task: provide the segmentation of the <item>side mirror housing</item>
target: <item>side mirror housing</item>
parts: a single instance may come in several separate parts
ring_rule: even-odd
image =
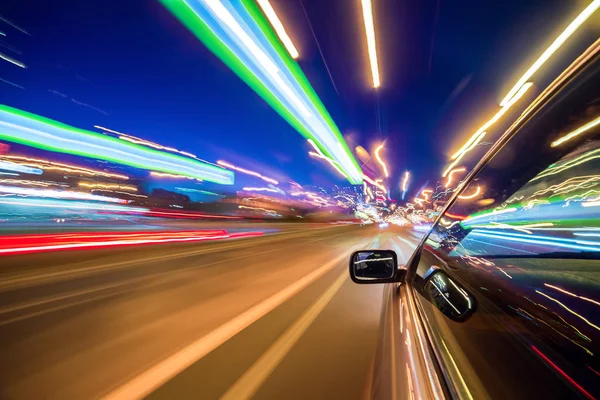
[[[398,265],[397,256],[395,252],[391,250],[361,250],[353,253],[350,259],[349,270],[352,281],[359,284],[374,284],[400,282],[404,280],[406,273],[406,269],[399,269]]]

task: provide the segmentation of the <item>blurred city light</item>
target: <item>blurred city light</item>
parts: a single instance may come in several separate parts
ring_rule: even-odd
[[[284,27],[270,3],[269,0],[257,0],[263,11],[267,17],[271,25],[274,29],[290,55],[292,58],[297,59],[299,56],[298,52],[292,41],[286,31]]]
[[[183,23],[217,56],[254,90],[300,133],[307,139],[313,139],[324,155],[336,162],[352,184],[359,184],[362,180],[360,167],[347,146],[340,132],[296,62],[292,60],[276,37],[264,16],[254,1],[248,0],[220,2],[216,1],[200,0],[186,2],[182,0],[161,0],[164,5]]]
[[[405,171],[404,176],[402,182],[401,191],[402,189],[402,200],[406,199],[405,198],[406,192],[407,191],[410,177],[410,173],[409,171]]]
[[[383,170],[385,177],[389,177],[387,166],[379,154],[384,145],[382,144],[376,148],[376,149],[374,153],[376,158],[378,162],[381,166]]]
[[[379,69],[377,55],[375,31],[374,26],[373,9],[371,0],[361,0],[363,17],[365,28],[369,58],[374,88],[378,88],[381,84],[380,79]]]

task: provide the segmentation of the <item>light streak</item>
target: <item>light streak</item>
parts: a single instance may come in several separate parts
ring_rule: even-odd
[[[40,197],[47,197],[61,199],[87,200],[126,204],[128,201],[116,198],[95,195],[83,192],[54,190],[48,189],[25,188],[10,186],[0,186],[0,193],[4,193]]]
[[[467,152],[471,151],[481,140],[486,133],[487,129],[501,118],[527,91],[533,84],[529,82],[524,84],[510,101],[504,106],[489,120],[473,134],[469,140],[454,154],[452,155],[451,159],[454,160],[447,168],[443,174],[445,178],[449,172],[457,165]]]
[[[79,166],[62,163],[41,159],[23,156],[7,155],[2,155],[0,158],[19,161],[19,164],[37,168],[45,170],[57,170],[67,172],[75,172],[86,175],[93,176],[102,176],[112,178],[127,180],[129,177],[125,175],[114,173],[109,173],[104,171],[96,170]]]
[[[590,326],[600,331],[600,327],[592,323],[587,319],[581,315],[571,309],[558,300],[538,290],[535,292],[557,303],[558,304],[570,313],[579,318],[585,322]]]
[[[88,157],[144,169],[190,176],[221,184],[233,184],[233,172],[192,159],[143,147],[114,139],[101,134],[76,128],[45,118],[6,106],[0,104],[0,139],[27,145],[45,150]]]
[[[577,129],[563,136],[555,141],[551,143],[551,147],[555,147],[587,131],[600,124],[600,116],[594,120],[591,121]]]
[[[311,151],[309,151],[309,155],[326,160],[336,171],[346,178],[348,178],[346,174],[342,171],[338,165],[338,163],[332,159],[324,155],[323,153],[314,142],[312,139],[308,139],[308,141],[311,145],[316,151],[316,153]]]
[[[38,175],[42,175],[43,171],[42,169],[37,168],[33,168],[21,165],[22,164],[3,161],[0,161],[0,169],[5,170],[24,173]]]
[[[462,195],[458,196],[458,198],[464,200],[471,199],[475,198],[481,194],[481,187],[479,186],[477,186],[476,191],[473,193],[469,195]]]
[[[185,156],[195,159],[204,163],[215,165],[215,164],[199,158],[195,155],[186,151],[182,151],[172,147],[165,146],[125,133],[114,130],[98,125],[94,125],[94,129],[95,128],[108,132],[115,134],[119,139],[127,141],[132,143],[146,146],[151,147],[158,150],[164,150],[170,152],[178,153]]]
[[[410,177],[410,173],[409,171],[405,171],[404,176],[402,183],[402,200],[406,199],[405,198],[406,192],[408,188],[408,185]]]
[[[55,182],[37,181],[17,179],[0,179],[0,183],[9,184],[29,185],[34,186],[48,187],[55,186],[64,187],[68,187],[68,185],[66,184]]]
[[[566,41],[600,6],[600,0],[594,0],[579,14],[540,56],[521,77],[499,104],[502,106],[506,106],[517,94],[520,89],[534,74]]]
[[[111,204],[89,203],[67,200],[41,199],[35,199],[29,198],[25,200],[22,198],[11,197],[13,198],[4,198],[0,199],[0,204],[12,206],[23,207],[57,208],[65,211],[74,210],[84,210],[99,211],[103,212],[107,211],[130,212],[145,212],[149,210],[140,207],[120,206]]]
[[[596,305],[600,306],[600,302],[597,301],[586,297],[580,296],[564,289],[555,286],[550,284],[544,283],[545,286],[552,288],[561,292],[580,299],[590,302]]]
[[[373,14],[372,4],[371,0],[361,0],[363,16],[365,28],[368,51],[374,88],[378,88],[380,85],[380,79],[378,61],[377,56],[376,43]]]
[[[459,167],[461,168],[456,168],[452,170],[448,173],[448,175],[446,183],[444,187],[447,188],[451,185],[453,181],[453,177],[455,173],[464,172],[467,170],[465,167]]]
[[[136,192],[138,191],[137,187],[129,185],[110,184],[90,183],[84,182],[80,182],[79,186],[92,189],[115,189],[131,191]]]
[[[246,191],[257,191],[259,192],[264,191],[276,193],[280,193],[275,189],[264,187],[244,187],[243,190]]]
[[[202,179],[195,178],[188,176],[166,173],[152,171],[151,170],[150,175],[159,178],[163,178],[184,179],[189,179],[193,180],[202,181]]]
[[[589,399],[595,400],[595,397],[588,392],[572,378],[565,372],[553,362],[544,354],[539,350],[535,346],[531,345],[531,348],[545,361],[555,370],[576,388]]]
[[[0,59],[2,59],[12,64],[25,69],[27,68],[27,66],[21,62],[17,60],[2,53],[0,53]]]
[[[246,209],[258,211],[263,211],[268,213],[275,214],[277,213],[276,210],[264,209],[266,208],[247,206],[241,205],[237,207],[240,209]]]
[[[503,232],[485,233],[475,230],[469,233],[471,235],[482,236],[484,237],[531,244],[567,248],[582,251],[593,251],[597,252],[600,251],[600,242],[597,243],[593,242],[583,242],[564,239],[560,239],[552,237],[542,237],[534,235],[530,236]],[[588,243],[596,246],[596,247],[581,245],[576,243],[581,243],[583,244]]]
[[[172,231],[128,232],[112,233],[100,232],[96,234],[86,234],[80,233],[10,236],[3,236],[0,240],[0,254],[8,255],[65,250],[100,248],[180,242],[189,242],[261,236],[264,232],[255,232],[229,233],[223,230],[205,231]]]
[[[464,223],[468,223],[481,218],[485,218],[487,217],[500,215],[502,214],[516,212],[518,208],[510,207],[512,208],[507,208],[499,210],[485,211],[478,214],[476,214],[464,221]]]
[[[382,167],[384,174],[387,177],[389,177],[388,170],[386,165],[380,156],[379,152],[380,152],[383,147],[383,143],[376,148],[376,149],[374,153],[377,160]]]
[[[208,195],[216,196],[221,197],[226,197],[223,195],[212,192],[202,190],[198,189],[189,188],[175,187],[175,191],[176,190],[184,192],[198,193]]]
[[[467,218],[467,216],[454,214],[447,212],[443,215],[451,218],[461,220],[463,220]]]
[[[407,188],[408,188],[408,184],[410,176],[410,172],[409,171],[405,171],[404,178],[402,184],[402,191],[405,192],[406,192]]]
[[[230,169],[249,175],[257,177],[269,183],[276,185],[280,184],[277,180],[267,177],[257,172],[249,170],[244,168],[238,167],[228,162],[221,160],[217,160],[217,164],[223,167]]]
[[[580,204],[584,207],[593,207],[600,206],[600,201],[587,201],[589,202],[584,202]]]
[[[469,225],[470,228],[491,229],[510,229],[523,232],[528,234],[532,234],[532,232],[526,228],[532,229],[530,228],[545,228],[554,226],[554,223],[538,223],[519,225],[513,225],[502,223],[495,222],[491,222],[490,225]]]
[[[117,190],[107,189],[91,189],[91,192],[99,191],[102,192],[108,192],[122,194],[135,197],[142,198],[146,198],[149,196],[137,194]]]
[[[433,190],[429,189],[423,189],[420,194],[423,196],[426,201],[429,201],[429,197],[428,193],[433,193]]]
[[[257,0],[275,31],[276,31],[277,35],[284,45],[292,58],[297,59],[299,56],[298,52],[277,15],[275,11],[270,4],[269,0]]]
[[[336,161],[351,183],[358,184],[362,181],[360,168],[356,160],[348,148],[339,130],[298,65],[288,54],[277,38],[259,6],[254,0],[241,0],[233,2],[225,2],[205,0],[188,1],[178,0],[161,0],[162,4],[172,12],[182,23],[234,72],[256,92],[297,131],[307,139],[313,139],[325,155]]]
[[[595,149],[579,156],[571,160],[558,164],[554,164],[538,175],[536,177],[532,178],[530,182],[540,179],[547,176],[555,175],[559,173],[574,167],[593,160],[600,158],[600,149]]]
[[[369,177],[367,175],[363,175],[363,179],[372,185],[377,187],[383,191],[383,192],[387,193],[387,189],[384,186],[377,182],[373,180]]]

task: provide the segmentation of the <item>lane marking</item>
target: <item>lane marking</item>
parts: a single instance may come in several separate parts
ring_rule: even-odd
[[[269,348],[228,390],[221,398],[221,400],[228,400],[249,399],[254,395],[285,357],[335,295],[340,288],[348,280],[348,272],[344,270],[334,282],[300,317],[296,322],[285,331]]]
[[[275,294],[200,338],[181,350],[136,376],[126,383],[102,397],[107,400],[140,399],[145,397],[181,372],[189,367],[253,323],[274,309],[322,276],[348,255],[341,254],[279,292]]]

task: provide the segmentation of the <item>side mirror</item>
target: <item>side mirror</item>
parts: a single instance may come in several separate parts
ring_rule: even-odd
[[[390,250],[361,250],[353,253],[350,259],[349,269],[351,278],[353,282],[360,284],[390,283],[403,281],[407,270],[398,268],[397,256],[395,252]]]
[[[452,279],[442,270],[436,267],[433,267],[426,273],[424,287],[425,296],[445,315],[456,322],[465,322],[475,311],[476,303],[474,296],[470,295],[463,287]]]

